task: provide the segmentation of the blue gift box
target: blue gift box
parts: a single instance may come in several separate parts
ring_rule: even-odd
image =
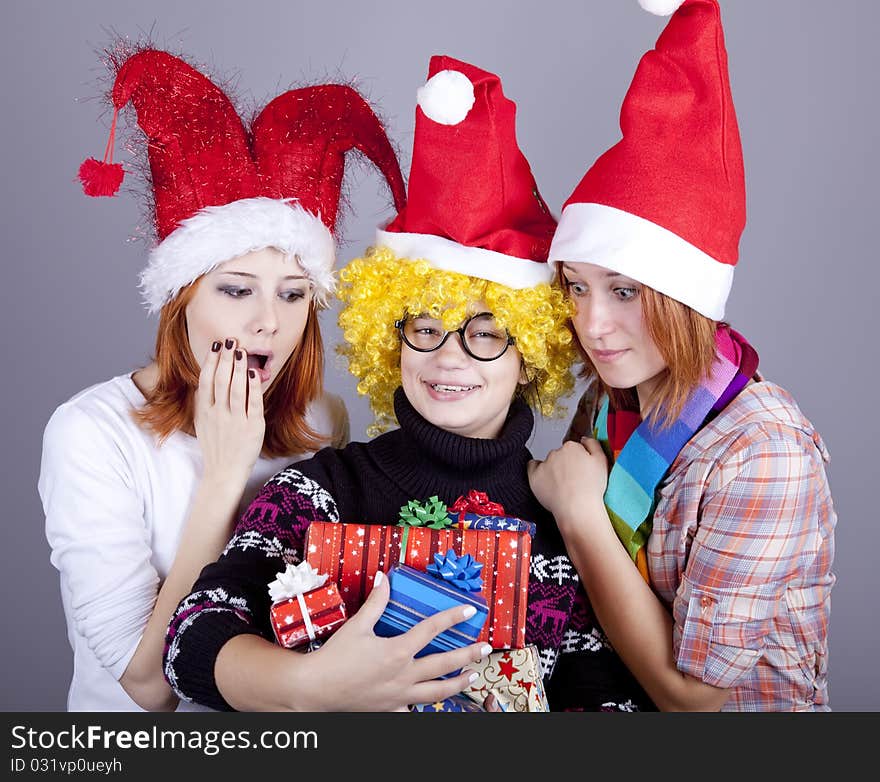
[[[531,537],[535,537],[536,529],[535,523],[523,520],[515,517],[483,515],[467,512],[449,512],[448,515],[454,526],[464,529],[521,532],[527,532]]]
[[[463,647],[476,641],[488,617],[487,603],[480,592],[466,592],[441,579],[403,564],[395,564],[388,572],[390,595],[386,608],[374,627],[375,634],[384,637],[393,637],[404,633],[420,621],[441,611],[456,606],[472,605],[476,610],[474,616],[461,622],[433,638],[431,642],[418,653],[416,657]]]

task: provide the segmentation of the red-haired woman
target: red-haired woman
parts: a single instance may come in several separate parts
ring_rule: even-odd
[[[572,428],[590,436],[570,442],[530,468],[532,490],[554,515],[599,620],[612,645],[661,710],[828,711],[827,643],[836,518],[825,470],[828,454],[819,436],[787,391],[757,375],[758,354],[722,320],[745,219],[743,161],[728,78],[718,6],[716,0],[685,0],[651,51],[643,59],[622,108],[623,139],[597,160],[566,203],[550,252],[576,307],[573,324],[597,401]]]
[[[75,667],[67,704],[70,710],[169,710],[179,702],[162,675],[164,634],[171,613],[203,567],[221,554],[241,507],[247,505],[265,481],[290,462],[328,444],[341,447],[348,440],[348,418],[340,399],[323,392],[323,346],[316,314],[333,291],[334,227],[346,150],[357,145],[383,170],[400,205],[404,190],[396,158],[379,121],[359,95],[346,86],[326,85],[287,92],[272,101],[246,130],[225,95],[198,71],[168,53],[147,49],[118,62],[112,98],[116,112],[131,100],[148,143],[157,244],[140,279],[149,310],[160,314],[154,359],[148,366],[85,389],[57,409],[46,427],[39,484],[53,564],[58,568]],[[87,194],[108,194],[116,165],[90,160],[80,171]]]

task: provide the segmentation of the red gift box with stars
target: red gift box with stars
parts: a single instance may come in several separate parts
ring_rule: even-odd
[[[524,647],[531,539],[527,531],[480,529],[439,529],[382,525],[364,525],[314,521],[308,529],[305,543],[306,561],[337,584],[347,609],[354,614],[371,591],[374,576],[379,569],[386,573],[392,565],[400,562],[423,571],[433,562],[434,554],[445,554],[450,548],[459,556],[469,554],[484,566],[480,574],[483,580],[482,594],[489,609],[489,616],[477,641],[489,643],[494,649],[511,649]]]
[[[464,694],[478,704],[483,704],[487,696],[491,693],[495,695],[502,710],[514,712],[548,712],[549,708],[543,683],[537,648],[533,644],[520,649],[512,649],[492,652],[477,663],[467,666],[478,673],[478,678],[467,687]]]
[[[273,604],[270,609],[270,620],[276,639],[280,645],[293,649],[319,639],[326,638],[346,621],[346,606],[334,582],[301,594],[302,603],[296,596]],[[311,625],[314,638],[310,639],[309,628],[303,613],[302,604],[305,604],[306,614]]]

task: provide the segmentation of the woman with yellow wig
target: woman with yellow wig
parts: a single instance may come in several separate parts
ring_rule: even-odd
[[[527,442],[534,428],[531,406],[552,415],[557,398],[572,391],[573,340],[567,326],[570,309],[545,260],[555,226],[515,139],[515,105],[504,96],[497,76],[448,57],[434,57],[419,96],[408,204],[377,236],[376,246],[345,268],[339,293],[344,305],[340,318],[350,368],[376,414],[375,432],[398,426],[371,441],[323,451],[272,478],[245,513],[223,557],[206,569],[171,621],[165,658],[167,678],[181,697],[225,709],[402,710],[413,704],[438,701],[462,690],[478,675],[465,667],[492,651],[489,645],[473,644],[458,650],[415,657],[431,637],[463,620],[461,607],[438,613],[396,638],[378,638],[372,629],[388,602],[388,583],[380,571],[365,604],[321,647],[309,654],[296,654],[270,643],[268,584],[286,564],[304,559],[304,533],[313,520],[393,524],[402,504],[435,495],[448,504],[475,489],[482,492],[512,515],[536,522],[529,581],[526,642],[538,648],[551,708],[631,710],[648,701],[600,634],[555,524],[529,490]],[[563,679],[552,674],[561,653],[578,659]],[[438,678],[465,666],[458,675]]]

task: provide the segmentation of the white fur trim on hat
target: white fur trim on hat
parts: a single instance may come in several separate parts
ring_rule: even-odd
[[[456,125],[465,119],[475,102],[475,95],[473,85],[469,78],[459,71],[447,69],[438,72],[417,90],[417,103],[428,117],[435,122],[446,125]]]
[[[662,226],[628,212],[597,203],[571,203],[563,211],[548,254],[551,263],[591,263],[629,277],[687,305],[707,317],[717,321],[723,318],[726,301],[732,284],[734,267],[719,261]]]
[[[379,229],[376,235],[376,243],[393,251],[398,257],[426,261],[433,267],[499,283],[514,289],[528,288],[551,281],[553,272],[549,264],[516,257],[483,248],[466,246],[446,238],[430,234],[404,233],[389,232]]]
[[[639,5],[645,10],[655,15],[662,16],[668,16],[672,14],[683,4],[684,0],[639,0]]]
[[[222,263],[254,251],[272,247],[289,256],[296,256],[303,270],[314,284],[316,301],[323,306],[335,287],[333,268],[335,261],[335,245],[332,235],[320,218],[307,211],[294,199],[276,199],[257,197],[204,208],[184,221],[156,247],[150,253],[148,264],[140,276],[140,286],[150,314],[157,312],[183,288]]]

